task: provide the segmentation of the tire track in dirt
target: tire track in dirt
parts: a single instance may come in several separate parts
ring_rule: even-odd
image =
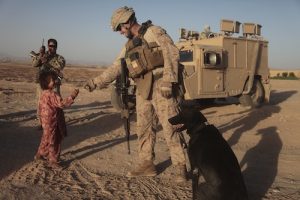
[[[23,199],[30,199],[31,194],[35,194],[35,198],[39,196],[44,199],[109,199],[107,200],[123,199],[191,199],[191,189],[190,182],[182,185],[174,184],[171,178],[165,179],[160,176],[152,178],[133,178],[129,179],[125,176],[104,172],[95,172],[80,161],[73,157],[72,154],[65,154],[64,157],[67,160],[73,160],[66,169],[60,171],[51,169],[45,161],[35,161],[23,166],[21,169],[13,173],[9,176],[0,181],[0,199],[18,199],[19,197],[13,195],[22,195]],[[263,199],[294,199],[290,196],[297,196],[300,194],[291,194],[293,191],[285,191],[284,194],[275,186],[270,189]],[[290,180],[283,180],[289,183]]]
[[[44,199],[53,199],[54,195],[60,199],[72,199],[76,198],[83,199],[108,199],[106,200],[124,199],[190,199],[191,197],[190,187],[182,186],[157,177],[153,178],[134,178],[130,179],[124,176],[108,173],[98,173],[94,172],[86,166],[80,161],[75,159],[66,169],[60,171],[51,169],[45,161],[35,161],[27,164],[17,171],[0,181],[0,191],[5,188],[4,192],[0,195],[0,199],[7,199],[8,195],[18,198],[14,195],[20,194],[20,190],[26,191],[23,195],[30,195],[30,190],[36,189],[36,191],[44,191],[39,195]],[[66,160],[70,160],[73,159],[70,153],[69,155],[65,155]],[[25,196],[24,199],[30,199],[30,196]],[[6,186],[10,184],[10,188]]]

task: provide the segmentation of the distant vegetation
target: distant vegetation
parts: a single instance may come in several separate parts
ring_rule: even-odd
[[[286,80],[299,80],[299,79],[295,74],[294,72],[283,72],[281,73],[277,73],[276,76],[271,77],[271,79],[275,79]]]

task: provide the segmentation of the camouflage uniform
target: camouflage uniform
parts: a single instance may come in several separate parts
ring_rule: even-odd
[[[33,58],[32,65],[34,67],[38,68],[36,76],[36,82],[38,83],[38,79],[40,70],[42,70],[44,66],[46,66],[56,70],[59,74],[64,69],[65,65],[65,58],[58,54],[53,55],[49,55],[48,58],[47,62],[43,64],[42,63],[40,59],[41,58],[40,53],[37,57]],[[39,85],[39,84],[37,84],[36,93],[36,101],[38,106],[39,98],[40,100],[41,89]],[[59,81],[56,85],[55,90],[60,96],[60,88],[61,82]],[[37,116],[39,119],[39,109],[37,105]]]
[[[153,79],[151,90],[148,98],[146,98],[140,93],[144,91],[137,90],[136,100],[137,122],[137,131],[139,146],[139,157],[141,161],[146,160],[154,160],[154,147],[156,135],[154,129],[154,117],[155,113],[162,125],[165,139],[170,150],[171,158],[174,165],[185,163],[185,159],[183,149],[181,145],[179,135],[168,122],[168,118],[177,114],[178,105],[175,97],[166,98],[162,96],[160,89],[163,82],[178,83],[178,68],[179,52],[172,40],[166,32],[165,30],[158,26],[153,25],[148,28],[144,34],[144,38],[148,43],[155,42],[159,45],[162,50],[164,61],[164,66],[161,68],[157,68],[152,71]],[[112,65],[99,76],[93,79],[94,84],[95,84],[100,88],[106,87],[105,86],[115,80],[118,75],[120,75],[120,59],[125,57],[126,49],[124,46],[119,56]]]

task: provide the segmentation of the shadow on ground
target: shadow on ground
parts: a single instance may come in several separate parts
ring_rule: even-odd
[[[243,173],[246,183],[250,197],[250,199],[261,199],[266,196],[269,189],[272,185],[274,181],[277,174],[278,168],[278,161],[280,152],[282,148],[283,144],[277,131],[276,127],[269,127],[262,129],[258,130],[257,135],[261,135],[261,138],[257,145],[247,151],[240,163],[241,167],[245,167]]]
[[[267,127],[269,128],[262,129],[258,131],[257,135],[261,135],[261,139],[256,146],[247,151],[241,162],[241,167],[247,166],[243,173],[251,198],[249,199],[260,199],[265,196],[268,190],[272,185],[277,175],[278,159],[283,144],[276,130],[276,127]],[[293,95],[297,93],[297,91],[293,91],[277,92],[273,91],[271,97],[270,103],[259,108],[246,110],[238,113],[240,116],[232,120],[231,124],[226,124],[219,126],[220,131],[224,134],[229,130],[235,129],[232,135],[227,140],[232,147],[238,143],[240,138],[245,132],[250,131],[260,122],[276,113],[279,113],[281,109],[280,104],[285,101]],[[225,115],[227,116],[231,114],[230,113]]]

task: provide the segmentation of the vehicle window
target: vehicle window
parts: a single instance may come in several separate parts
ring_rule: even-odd
[[[205,65],[209,65],[213,67],[213,66],[217,66],[221,64],[221,55],[219,53],[213,52],[208,52],[204,53],[204,63]]]
[[[180,51],[180,62],[192,62],[193,60],[193,51],[191,50],[183,50],[185,51]]]

